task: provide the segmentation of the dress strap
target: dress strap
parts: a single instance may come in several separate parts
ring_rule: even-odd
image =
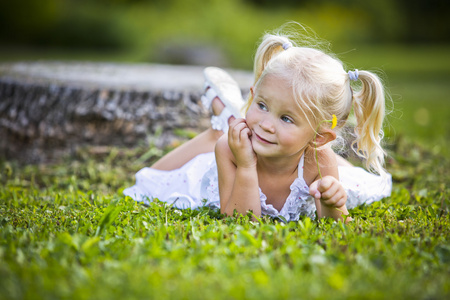
[[[299,162],[298,167],[298,177],[302,179],[303,179],[303,174],[304,158],[304,154],[303,154]]]

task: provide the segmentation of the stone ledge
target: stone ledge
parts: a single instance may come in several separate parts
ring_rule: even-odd
[[[201,131],[209,127],[209,113],[202,108],[200,99],[203,82],[202,67],[141,64],[129,64],[41,62],[0,64],[0,156],[9,159],[15,159],[26,163],[45,162],[66,153],[75,151],[77,147],[89,145],[94,146],[110,145],[125,146],[133,146],[146,141],[149,136],[154,136],[157,131],[161,133],[155,141],[157,146],[162,147],[170,143],[176,138],[173,133],[174,129],[180,128]],[[246,94],[252,82],[251,72],[229,70],[230,74],[236,79]]]

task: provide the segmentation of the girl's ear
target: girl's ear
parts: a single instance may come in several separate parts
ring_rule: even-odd
[[[332,141],[336,139],[336,132],[330,129],[324,129],[324,130],[316,135],[316,139],[311,141],[311,145],[314,147],[321,147]]]

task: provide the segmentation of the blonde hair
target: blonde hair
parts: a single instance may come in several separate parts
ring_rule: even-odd
[[[337,128],[343,127],[353,107],[357,123],[355,127],[356,140],[352,143],[352,148],[358,156],[365,159],[365,164],[368,170],[384,174],[383,168],[385,152],[380,144],[383,136],[382,128],[385,112],[385,97],[383,85],[377,75],[368,71],[359,71],[360,88],[357,84],[354,90],[351,86],[351,81],[340,60],[310,45],[311,38],[305,39],[309,44],[305,46],[300,46],[286,34],[279,32],[273,34],[265,34],[256,52],[254,63],[254,87],[258,88],[265,77],[269,75],[286,80],[291,88],[297,103],[314,130],[322,120],[331,120],[333,113],[338,118]],[[253,100],[251,93],[244,109],[247,111]],[[293,45],[285,50],[282,46],[290,43]]]

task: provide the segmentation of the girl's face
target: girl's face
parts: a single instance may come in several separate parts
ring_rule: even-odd
[[[256,89],[252,89],[253,101],[246,115],[246,121],[252,133],[251,139],[253,148],[256,154],[265,157],[273,157],[271,158],[291,156],[302,154],[309,142],[313,139],[314,131],[311,127],[302,111],[299,107],[293,96],[292,89],[284,80],[272,75],[267,75]]]

